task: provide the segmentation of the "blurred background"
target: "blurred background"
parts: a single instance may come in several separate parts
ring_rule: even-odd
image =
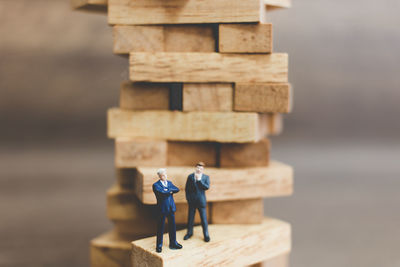
[[[291,197],[265,200],[265,213],[291,222],[293,227],[293,249],[291,261],[293,267],[332,266],[400,266],[399,244],[400,236],[400,165],[400,120],[400,29],[400,2],[396,0],[354,0],[350,1],[312,0],[293,0],[293,9],[268,12],[269,20],[274,23],[274,50],[290,54],[290,79],[295,92],[293,113],[286,116],[283,135],[272,138],[272,156],[295,167],[295,194]],[[113,142],[106,138],[106,108],[118,105],[119,83],[128,77],[127,59],[112,54],[112,34],[105,15],[71,11],[68,0],[0,0],[0,266],[88,266],[89,240],[112,227],[105,215],[105,192],[115,181],[113,162]]]

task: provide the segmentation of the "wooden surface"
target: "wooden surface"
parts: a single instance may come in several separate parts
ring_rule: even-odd
[[[91,240],[90,245],[90,267],[131,267],[130,253],[131,247],[130,241],[133,239],[125,239],[116,235],[113,231],[106,233],[101,235]]]
[[[263,0],[266,5],[270,7],[275,7],[290,8],[291,6],[291,0]]]
[[[132,230],[131,234],[134,234],[138,236],[143,235],[148,235],[154,232],[156,228],[156,221],[157,217],[155,205],[145,205],[138,200],[134,190],[123,189],[118,186],[113,186],[107,193],[107,217],[114,221],[131,221],[131,223],[136,225],[137,228]],[[176,203],[177,209],[175,215],[176,224],[187,224],[188,207],[186,202]],[[195,223],[200,223],[200,217],[196,213],[195,219]],[[179,193],[184,194],[184,191]]]
[[[233,87],[231,83],[183,83],[183,111],[232,111],[233,105]]]
[[[270,260],[259,263],[249,266],[250,267],[289,267],[289,254],[283,254],[273,258]]]
[[[284,253],[288,253],[291,249],[290,226],[288,223],[274,219],[266,218],[261,224],[249,225],[210,225],[209,229],[211,240],[209,243],[203,241],[200,225],[194,229],[194,236],[190,239],[186,241],[181,241],[186,231],[184,230],[177,232],[177,238],[178,242],[182,242],[183,249],[179,250],[170,250],[168,247],[168,236],[164,237],[163,253],[155,253],[155,237],[143,239],[132,242],[132,266],[152,266],[156,267],[161,266],[165,267],[174,266],[188,266],[189,261],[191,266],[244,266],[271,259]]]
[[[235,169],[205,168],[204,173],[210,176],[210,189],[206,191],[207,201],[211,202],[233,200],[281,196],[291,195],[293,188],[293,171],[291,167],[285,164],[275,161],[271,161],[269,167],[259,167]],[[156,200],[152,190],[152,184],[157,181],[155,168],[147,167],[138,168],[137,176],[132,177],[135,183],[135,192],[138,198],[145,204],[155,204]],[[182,191],[174,195],[175,203],[186,203],[184,190],[188,174],[193,173],[193,167],[167,167],[168,179],[172,181]]]
[[[268,139],[263,139],[258,142],[254,143],[236,144],[221,144],[220,149],[219,157],[220,167],[224,168],[229,167],[233,168],[240,167],[247,167],[268,166],[270,157],[270,143]]]
[[[164,84],[154,83],[133,83],[128,81],[121,84],[120,95],[120,109],[141,110],[169,110],[170,89],[168,85]]]
[[[117,54],[128,54],[131,52],[216,52],[216,39],[214,31],[215,27],[209,24],[204,25],[162,25],[158,26],[120,25],[113,26],[113,38],[114,42],[113,51]]]
[[[163,0],[109,0],[108,22],[111,24],[173,24],[199,23],[243,22],[255,22],[259,21],[259,0],[222,0],[218,1],[208,0],[170,0],[166,2]]]
[[[115,143],[115,164],[117,168],[131,168],[139,166],[150,166],[154,167],[171,166],[195,166],[199,161],[203,161],[208,166],[217,166],[217,144],[205,142],[179,142],[155,140],[141,140],[129,138],[116,138]]]
[[[254,224],[261,223],[264,217],[263,202],[262,197],[257,199],[246,199],[230,201],[212,202],[211,205],[211,224]]]
[[[107,12],[107,0],[70,0],[71,6],[74,9],[78,9],[88,11],[100,12],[104,13]]]
[[[255,24],[219,24],[219,53],[272,53],[273,42],[272,41],[272,24],[264,24],[259,23]]]
[[[234,105],[233,109],[236,111],[242,111],[266,113],[275,112],[282,113],[286,113],[290,112],[292,103],[292,96],[290,84],[286,83],[235,83]]]
[[[108,110],[108,137],[113,138],[122,137],[158,139],[176,141],[205,141],[228,142],[242,143],[243,142],[254,142],[259,140],[268,133],[271,128],[269,121],[272,118],[264,117],[256,113],[228,112],[190,112],[188,113],[176,111],[131,111],[112,108]]]
[[[133,190],[134,185],[133,178],[136,174],[135,173],[137,170],[134,168],[115,168],[115,174],[117,182],[120,187],[125,189],[129,189]]]
[[[154,53],[135,52],[130,54],[130,79],[133,81],[172,82],[288,82],[288,55],[283,53],[263,54],[232,54],[210,53],[177,53],[173,52],[169,53],[162,52]]]

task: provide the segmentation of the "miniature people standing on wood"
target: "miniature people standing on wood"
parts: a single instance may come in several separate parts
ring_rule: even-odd
[[[200,215],[204,238],[204,242],[210,242],[210,237],[208,231],[208,225],[206,211],[206,207],[207,203],[206,200],[205,191],[209,189],[210,183],[209,176],[203,174],[205,164],[202,162],[197,163],[195,172],[188,176],[185,188],[186,197],[189,207],[188,212],[188,216],[187,233],[184,237],[184,241],[188,239],[193,235],[193,227],[196,208],[198,210]]]
[[[157,227],[157,237],[156,250],[159,254],[162,250],[163,236],[166,216],[168,218],[169,238],[169,245],[170,249],[181,249],[183,246],[176,241],[176,233],[175,216],[176,208],[173,196],[173,194],[179,192],[179,190],[172,182],[167,180],[167,176],[166,169],[159,169],[157,173],[160,179],[153,184],[153,191],[156,197],[157,201],[158,218]]]

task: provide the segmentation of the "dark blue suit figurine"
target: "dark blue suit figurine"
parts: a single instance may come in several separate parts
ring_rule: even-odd
[[[204,242],[210,242],[210,237],[208,231],[208,225],[206,211],[206,200],[205,191],[209,189],[210,183],[209,176],[203,174],[205,164],[203,162],[199,162],[196,166],[196,171],[188,176],[185,188],[186,197],[189,207],[188,212],[188,216],[187,233],[184,237],[184,241],[188,239],[193,235],[193,227],[196,208],[198,210],[200,215],[204,238]]]
[[[157,201],[158,220],[157,225],[157,236],[156,251],[160,253],[162,250],[163,240],[163,236],[166,216],[168,218],[169,234],[169,247],[172,249],[180,249],[183,247],[176,240],[176,234],[175,215],[176,207],[174,201],[173,194],[179,192],[179,190],[172,182],[167,180],[167,175],[165,169],[159,169],[157,173],[160,179],[160,180],[153,184],[153,191],[156,197]]]

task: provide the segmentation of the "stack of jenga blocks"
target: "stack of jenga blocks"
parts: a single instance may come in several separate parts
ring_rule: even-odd
[[[114,224],[114,230],[91,240],[91,263],[93,267],[114,266],[272,266],[277,267],[288,266],[288,257],[291,247],[291,229],[288,223],[264,216],[263,198],[291,195],[293,185],[293,171],[291,167],[278,161],[269,161],[270,143],[266,136],[279,134],[282,128],[281,113],[289,113],[291,105],[291,90],[288,81],[288,54],[272,53],[272,25],[266,22],[266,9],[291,6],[289,0],[186,0],[107,0],[71,0],[75,8],[108,12],[108,23],[113,26],[114,54],[129,55],[129,80],[121,83],[119,107],[108,110],[108,137],[115,139],[115,159],[117,182],[107,193],[107,216]],[[169,250],[167,245],[161,254],[155,252],[156,219],[154,213],[156,201],[151,185],[158,180],[156,170],[162,167],[166,167],[168,177],[181,191],[174,195],[176,205],[177,240],[184,246],[182,250]],[[203,242],[201,229],[196,225],[192,239],[183,242],[188,210],[184,192],[187,177],[199,161],[206,163],[205,173],[210,176],[211,185],[207,193],[207,209],[211,242]],[[194,221],[198,224],[200,220],[198,213]]]

